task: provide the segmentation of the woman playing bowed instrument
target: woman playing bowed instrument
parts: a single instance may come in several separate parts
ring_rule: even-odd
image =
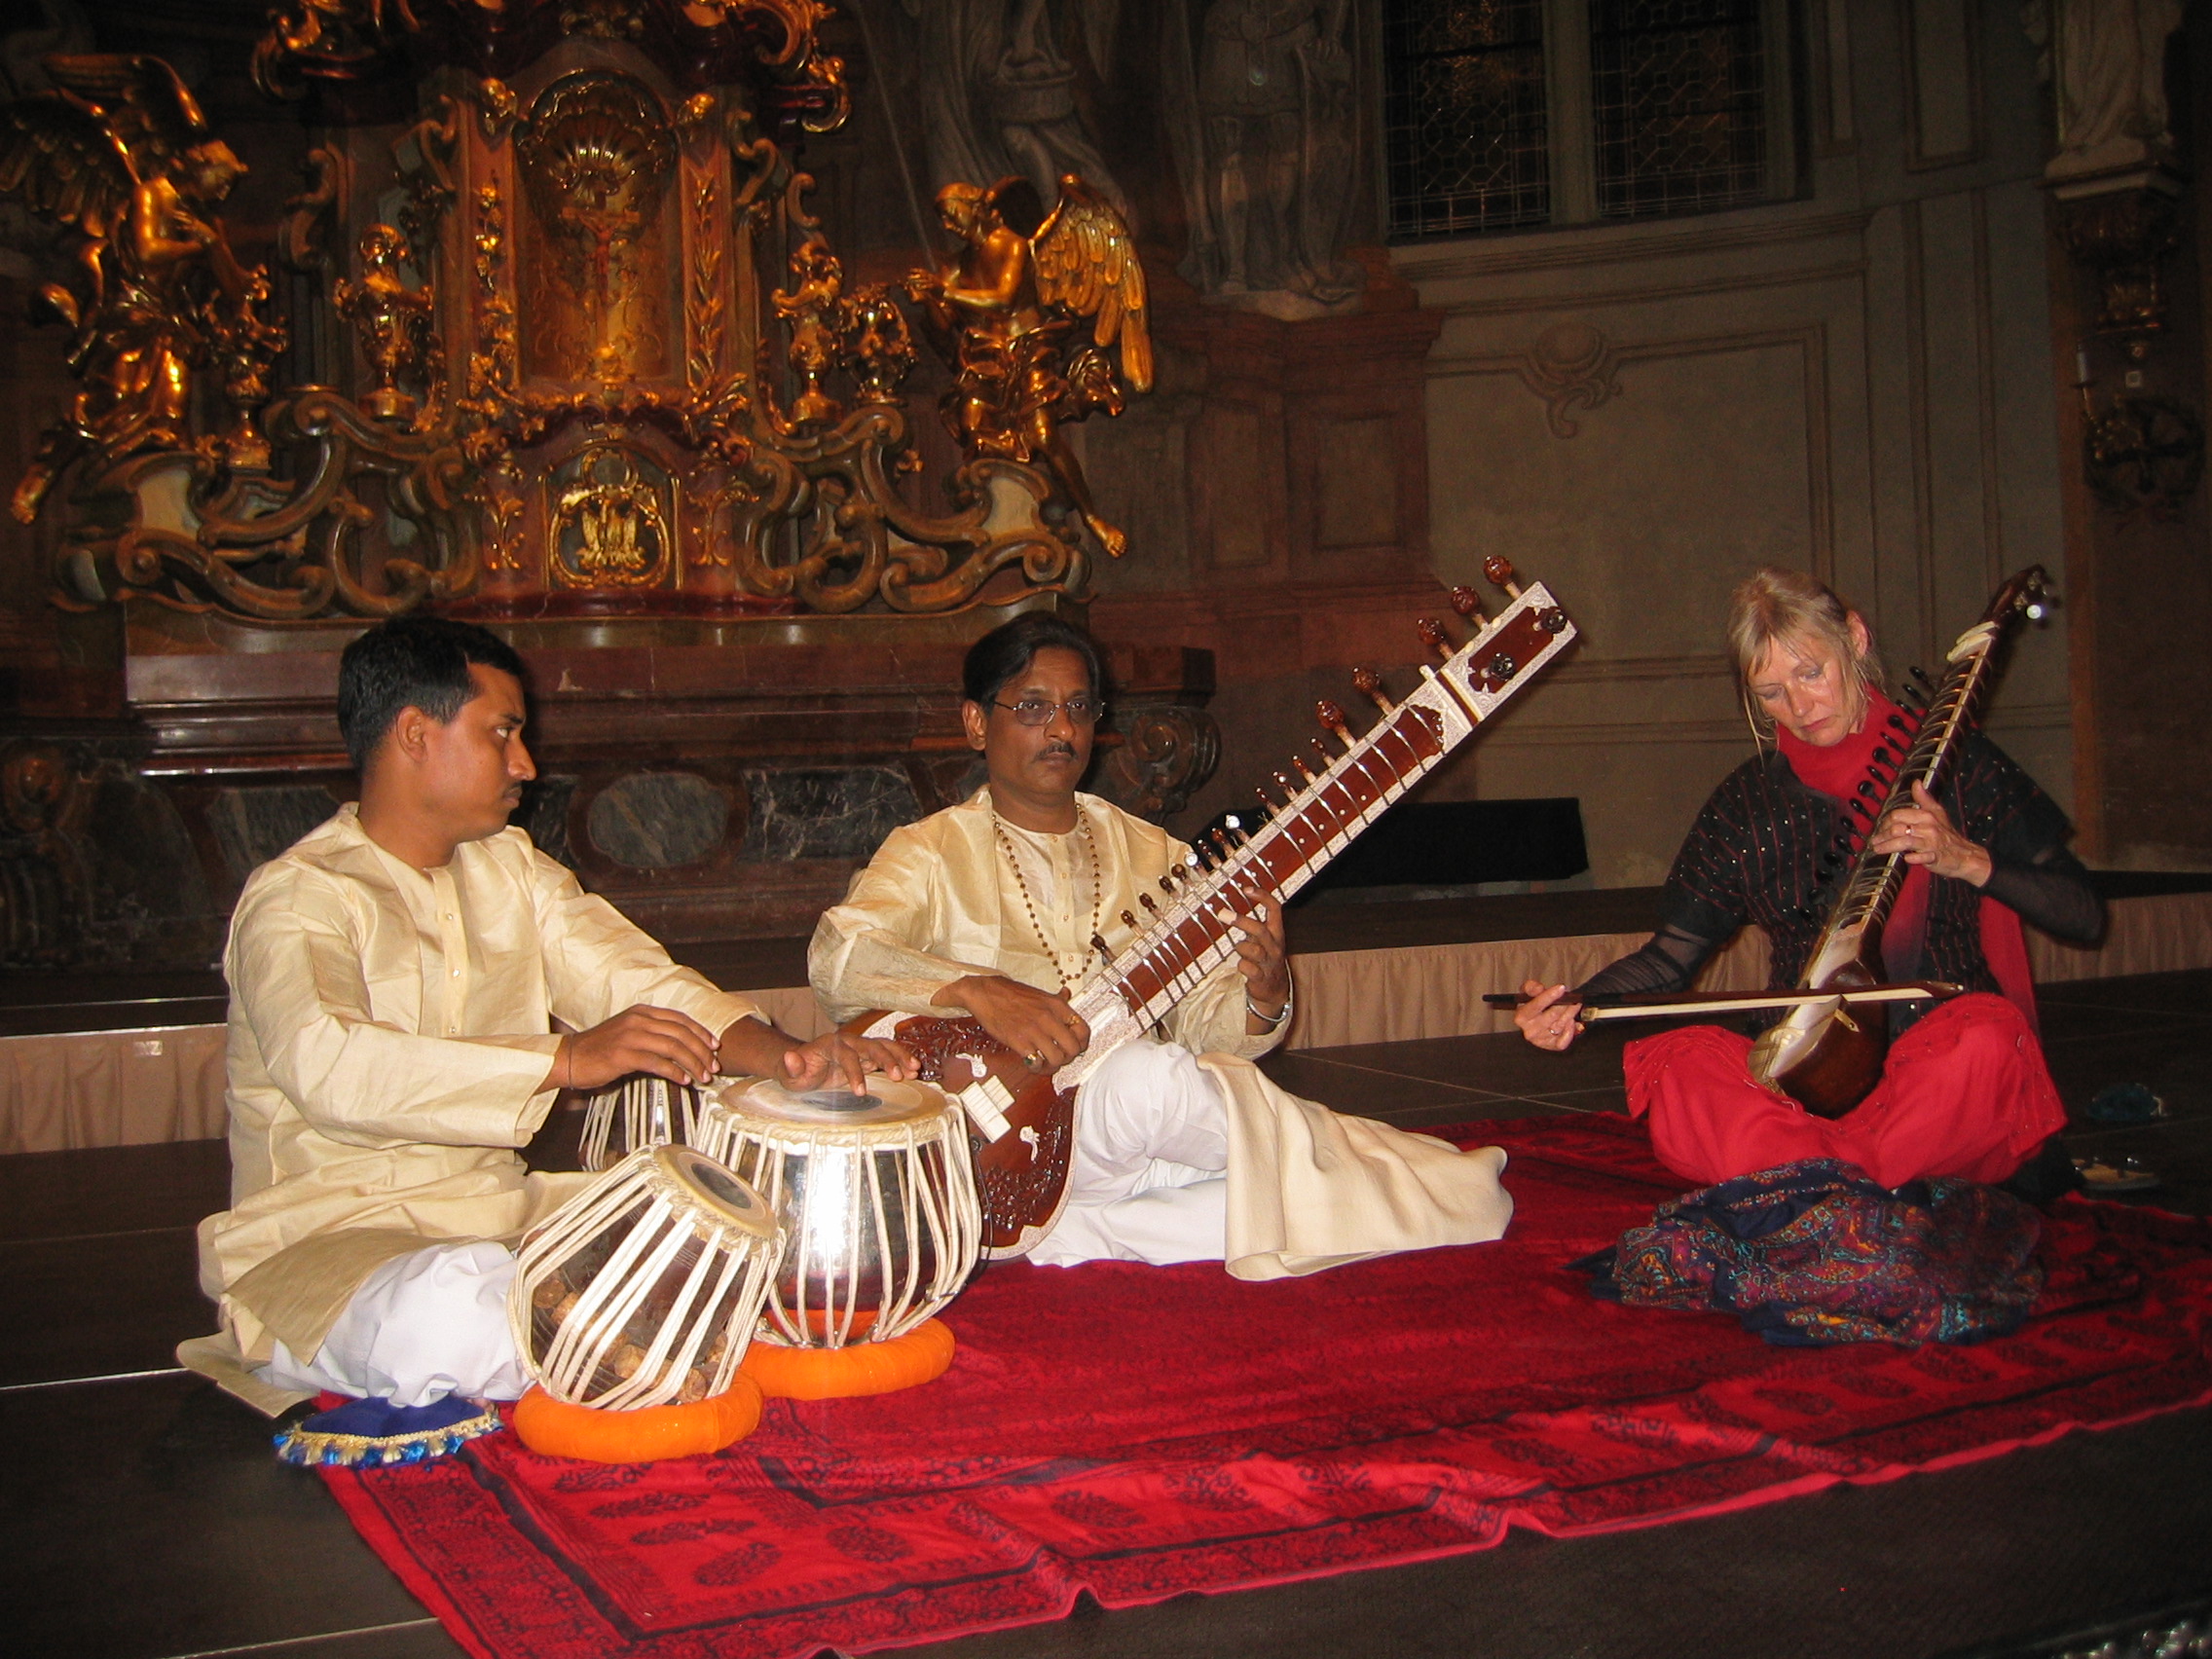
[[[1689,1026],[1630,1044],[1624,1056],[1630,1113],[1649,1119],[1654,1152],[1673,1171],[1705,1185],[1816,1157],[1850,1161],[1887,1188],[1937,1174],[1994,1183],[2014,1175],[2064,1125],[2065,1116],[2039,1048],[2021,920],[2068,941],[2092,942],[2102,931],[2102,903],[2065,843],[2069,828],[2059,808],[1991,741],[1972,733],[1934,795],[1922,787],[1872,829],[1871,851],[1901,855],[1912,870],[1881,940],[1888,979],[1952,981],[1968,991],[1914,1017],[1915,1004],[1892,1005],[1892,1041],[1879,1084],[1858,1107],[1831,1121],[1752,1081],[1748,1039],[1716,1026]],[[1825,587],[1803,573],[1765,569],[1736,590],[1727,628],[1745,708],[1761,745],[1711,795],[1671,868],[1653,939],[1575,990],[1530,981],[1515,1020],[1531,1044],[1560,1051],[1574,1042],[1580,999],[1609,993],[1660,994],[1687,988],[1704,963],[1749,921],[1772,940],[1772,987],[1795,986],[1835,900],[1832,847],[1857,822],[1845,808],[1884,743],[1898,749],[1907,718],[1884,693],[1881,668],[1865,621]]]

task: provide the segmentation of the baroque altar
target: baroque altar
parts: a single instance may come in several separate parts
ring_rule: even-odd
[[[0,744],[0,957],[13,964],[207,961],[239,880],[327,813],[348,787],[332,716],[338,651],[373,619],[422,608],[486,621],[531,660],[540,775],[520,821],[644,925],[675,940],[802,932],[887,830],[974,787],[951,693],[966,644],[1020,608],[1084,610],[1092,558],[1121,550],[1058,428],[1144,389],[1142,274],[1114,210],[1072,178],[1061,208],[991,218],[1001,247],[944,206],[961,262],[900,285],[849,280],[793,148],[846,119],[850,94],[818,0],[303,0],[275,7],[251,66],[261,90],[309,113],[308,187],[287,202],[267,262],[231,246],[223,206],[245,170],[169,66],[153,56],[51,56],[46,87],[9,108],[0,187],[60,236],[45,302],[69,328],[77,394],[50,427],[12,502],[34,530],[91,719]],[[1171,812],[1214,765],[1206,652],[1111,648],[1117,715],[1091,786],[1142,813]],[[985,255],[1030,262],[1043,342],[951,305]],[[909,377],[932,343],[948,356],[958,464],[926,466]],[[994,391],[994,367],[1011,361],[1020,384]]]

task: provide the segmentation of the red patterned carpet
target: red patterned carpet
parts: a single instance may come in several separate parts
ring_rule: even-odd
[[[1628,1309],[1594,1299],[1564,1265],[1609,1242],[1680,1186],[1651,1162],[1640,1129],[1612,1119],[1553,1119],[1467,1126],[1451,1138],[1504,1144],[1518,1215],[1501,1243],[1388,1258],[1295,1281],[1242,1285],[1210,1267],[994,1268],[945,1316],[962,1345],[952,1372],[932,1385],[872,1401],[771,1405],[760,1430],[725,1455],[643,1467],[602,1467],[535,1456],[502,1433],[436,1464],[328,1477],[363,1536],[466,1648],[489,1659],[760,1659],[903,1644],[1060,1617],[1082,1590],[1116,1607],[1493,1546],[1512,1524],[1561,1535],[1638,1527],[1807,1493],[1838,1481],[1873,1482],[2212,1399],[2212,1223],[2074,1201],[2046,1227],[2046,1296],[2020,1333],[1974,1347],[1772,1348],[1724,1316]]]

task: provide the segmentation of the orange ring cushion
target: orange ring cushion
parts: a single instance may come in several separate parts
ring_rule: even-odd
[[[740,1371],[725,1393],[692,1403],[623,1410],[601,1409],[562,1402],[535,1386],[512,1406],[509,1423],[527,1447],[539,1454],[608,1463],[646,1462],[717,1452],[742,1439],[756,1427],[761,1414],[762,1396],[753,1380]]]
[[[764,1397],[814,1400],[886,1393],[926,1382],[943,1374],[954,1358],[955,1343],[950,1329],[934,1317],[901,1337],[878,1342],[857,1342],[840,1348],[790,1347],[756,1340],[748,1346],[739,1374],[752,1380]]]

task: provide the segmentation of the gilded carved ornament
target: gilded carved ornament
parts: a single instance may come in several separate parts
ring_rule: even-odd
[[[9,112],[6,183],[81,239],[88,282],[58,301],[79,321],[83,392],[25,488],[30,501],[70,472],[53,550],[57,601],[80,609],[131,599],[276,625],[454,603],[527,610],[561,590],[613,614],[668,606],[935,612],[1086,585],[1089,560],[1066,502],[1118,553],[1122,535],[1098,516],[1060,428],[1151,381],[1142,272],[1121,218],[1073,175],[1050,218],[995,190],[967,192],[963,257],[909,283],[961,377],[944,410],[968,457],[927,509],[895,483],[921,465],[901,389],[916,355],[901,301],[883,284],[852,285],[805,201],[811,187],[733,88],[675,97],[608,63],[555,79],[526,103],[498,80],[463,78],[408,128],[334,134],[278,224],[278,251],[329,297],[313,315],[313,357],[355,389],[299,387],[271,397],[267,371],[285,335],[266,314],[267,279],[232,259],[214,212],[239,168],[164,65],[118,58],[56,76],[62,92]],[[391,180],[373,203],[355,196],[363,178]],[[293,461],[281,478],[269,466],[273,445]],[[131,240],[151,217],[167,240]],[[439,333],[460,333],[449,366]]]
[[[424,62],[453,62],[500,78],[525,65],[561,38],[574,36],[636,44],[679,74],[732,79],[746,69],[761,75],[778,93],[780,106],[811,131],[833,131],[850,113],[844,62],[822,51],[817,33],[831,12],[821,0],[279,0],[253,54],[253,78],[271,97],[298,98],[311,81],[360,82],[389,74],[413,45]]]
[[[73,242],[74,284],[47,283],[41,297],[73,330],[67,361],[82,387],[64,417],[50,427],[12,502],[19,522],[35,520],[58,472],[84,457],[103,463],[155,450],[197,451],[210,461],[249,469],[267,465],[268,451],[254,426],[254,414],[268,397],[267,370],[288,340],[283,326],[264,313],[271,294],[265,269],[241,267],[230,249],[217,212],[246,168],[209,128],[196,101],[165,62],[142,55],[59,55],[44,60],[55,88],[11,105],[0,140],[0,195],[18,195],[32,213],[60,225]],[[201,441],[196,430],[196,391],[203,381],[218,388],[233,412],[227,430]]]
[[[1098,513],[1081,466],[1060,427],[1101,410],[1117,415],[1124,406],[1123,380],[1136,392],[1150,389],[1153,369],[1144,275],[1127,228],[1113,206],[1076,175],[1061,178],[1059,202],[1048,216],[1028,180],[1009,177],[986,189],[964,183],[947,184],[937,197],[940,217],[963,246],[955,263],[938,272],[912,272],[905,286],[956,379],[941,407],[947,425],[971,457],[1043,462],[1111,556],[1125,552],[1127,536]],[[1106,352],[1118,345],[1120,379]]]

